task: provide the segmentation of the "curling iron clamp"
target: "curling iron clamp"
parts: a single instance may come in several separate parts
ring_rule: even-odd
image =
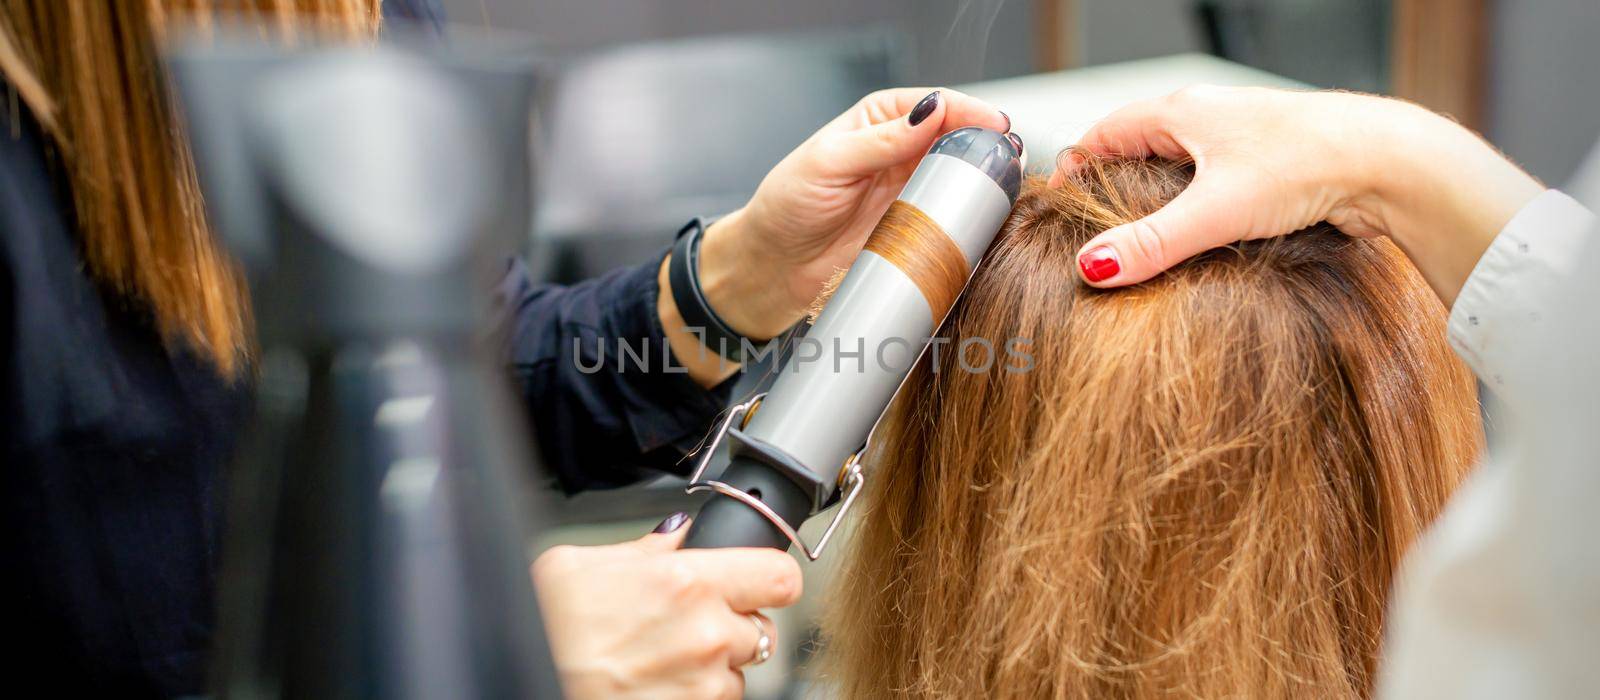
[[[873,428],[935,333],[1009,214],[1021,188],[1022,158],[1019,141],[993,130],[967,126],[942,136],[925,156],[802,341],[818,349],[817,358],[792,356],[769,391],[733,407],[700,451],[687,493],[712,492],[685,538],[686,548],[741,547],[799,548],[809,559],[816,560],[866,483],[860,460]],[[836,502],[842,503],[813,548],[799,536],[800,524]],[[730,463],[717,480],[704,478],[711,457],[724,439],[730,442]]]

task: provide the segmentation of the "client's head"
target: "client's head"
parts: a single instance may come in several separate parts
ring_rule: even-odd
[[[1294,235],[1211,251],[1137,287],[1106,292],[1085,286],[1075,273],[1075,253],[1094,234],[1152,212],[1181,192],[1192,171],[1181,163],[1090,160],[1063,189],[1031,183],[942,330],[953,342],[916,369],[877,434],[868,472],[868,500],[826,620],[823,668],[846,696],[1020,697],[1360,697],[1368,693],[1378,657],[1388,589],[1402,554],[1436,513],[1476,455],[1481,439],[1474,383],[1445,345],[1444,309],[1420,276],[1388,240],[1347,238],[1324,224]],[[978,373],[951,348],[968,338],[986,338],[995,349],[1018,337],[1033,362],[1005,359]]]

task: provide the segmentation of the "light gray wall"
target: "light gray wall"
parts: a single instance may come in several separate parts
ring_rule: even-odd
[[[1389,0],[1207,0],[1221,18],[1220,30],[1226,43],[1224,57],[1314,85],[1380,92],[1387,81]],[[1201,0],[1079,0],[1081,21],[1077,28],[1082,63],[1091,65],[1212,49],[1198,8]]]
[[[1600,41],[1600,0],[1496,0],[1493,10],[1489,74],[1488,137],[1511,157],[1555,187],[1570,178],[1600,133]]]
[[[441,0],[452,23],[481,24],[533,34],[548,46],[565,50],[580,50],[623,43],[709,34],[795,32],[885,24],[900,28],[913,40],[912,81],[923,84],[949,84],[1031,72],[1032,23],[1031,0]]]
[[[1078,26],[1078,41],[1082,65],[1094,65],[1180,53],[1206,50],[1204,38],[1200,30],[1194,25],[1190,8],[1194,0],[1079,0],[1081,22]]]

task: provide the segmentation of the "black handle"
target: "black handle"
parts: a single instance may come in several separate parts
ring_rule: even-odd
[[[718,493],[706,502],[694,520],[682,546],[686,548],[764,547],[787,550],[791,543],[785,535],[763,515],[746,504]],[[718,480],[757,498],[774,511],[796,531],[810,513],[810,500],[804,490],[795,482],[766,464],[747,456],[735,456]]]

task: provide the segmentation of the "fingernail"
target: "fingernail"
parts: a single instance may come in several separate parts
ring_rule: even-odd
[[[1012,126],[1012,121],[1008,114],[1002,110],[997,110],[1005,120],[1005,128],[1003,133],[1010,133]]]
[[[686,512],[675,512],[664,519],[652,532],[654,534],[663,534],[670,533],[682,527],[684,523],[688,521],[689,517]]]
[[[1014,133],[1007,133],[1006,135],[1015,149],[1016,153],[1020,156],[1024,150],[1024,146],[1020,136]]]
[[[1084,278],[1090,282],[1101,282],[1117,275],[1120,271],[1120,265],[1117,259],[1115,250],[1109,246],[1097,246],[1079,257],[1078,262]]]
[[[927,117],[931,115],[938,105],[940,92],[936,90],[930,93],[917,103],[911,111],[908,118],[909,125],[915,127],[924,121]]]

